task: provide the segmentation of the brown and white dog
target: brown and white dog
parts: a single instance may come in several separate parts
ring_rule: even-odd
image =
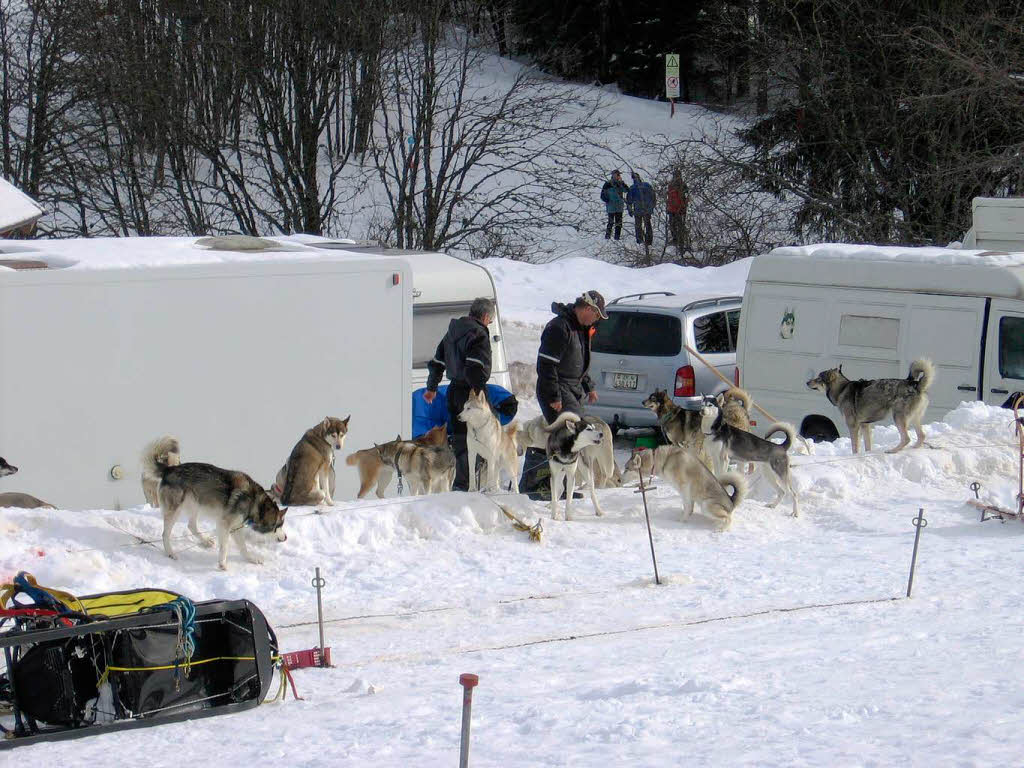
[[[356,451],[346,457],[346,465],[357,467],[360,480],[359,498],[364,498],[376,485],[376,496],[381,499],[395,474],[395,468],[383,460],[379,446]],[[443,424],[435,427],[412,441],[415,444],[428,447],[441,447],[447,445],[447,426]]]
[[[278,473],[275,485],[280,484],[280,499],[282,504],[307,505],[313,506],[322,504],[333,505],[334,471],[334,451],[342,449],[348,429],[349,417],[342,419],[327,416],[323,421],[307,430],[293,448],[286,464]]]

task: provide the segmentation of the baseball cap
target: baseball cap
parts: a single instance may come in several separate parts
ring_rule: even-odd
[[[583,293],[581,298],[583,302],[597,310],[602,319],[609,319],[605,311],[605,301],[602,295],[594,289]]]

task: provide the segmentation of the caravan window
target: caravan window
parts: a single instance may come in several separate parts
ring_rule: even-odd
[[[1024,317],[1016,316],[1005,316],[1000,319],[999,328],[999,372],[1002,377],[1013,379],[1024,379]]]
[[[447,331],[451,320],[468,315],[472,303],[414,304],[413,311],[413,369],[424,369],[433,357],[439,343]]]

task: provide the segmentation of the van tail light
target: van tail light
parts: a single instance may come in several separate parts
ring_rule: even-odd
[[[734,385],[738,388],[740,387],[740,370],[738,366],[735,366],[734,371],[733,381]]]
[[[695,395],[695,375],[693,366],[688,365],[678,369],[675,375],[674,396],[691,397]]]

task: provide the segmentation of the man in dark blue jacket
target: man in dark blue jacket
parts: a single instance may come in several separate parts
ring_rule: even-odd
[[[446,369],[450,383],[447,392],[447,407],[451,417],[453,448],[456,458],[456,475],[452,490],[468,490],[468,460],[466,440],[466,424],[457,418],[472,392],[484,390],[491,373],[491,345],[488,327],[494,314],[494,302],[484,296],[474,300],[468,316],[452,320],[444,337],[440,342],[433,358],[428,364],[429,373],[423,398],[428,404],[434,400],[438,385]]]
[[[653,243],[652,216],[656,205],[656,195],[651,184],[642,180],[638,173],[634,172],[632,176],[633,183],[627,195],[627,205],[630,215],[634,217],[636,243],[649,245]]]
[[[549,423],[553,422],[560,412],[570,411],[583,415],[584,396],[588,403],[596,402],[597,396],[589,376],[591,327],[599,320],[607,318],[604,298],[595,290],[584,292],[572,305],[553,303],[551,308],[556,317],[549,322],[542,333],[537,362],[538,379],[536,393],[543,414]]]
[[[607,319],[604,299],[598,291],[590,290],[579,296],[571,306],[553,302],[552,309],[556,316],[546,326],[542,333],[537,362],[538,379],[536,389],[537,398],[544,417],[551,424],[563,411],[584,415],[584,402],[595,403],[598,398],[588,374],[590,359],[592,326],[601,319]],[[519,491],[535,498],[544,498],[550,494],[549,472],[545,450],[530,448],[526,453]]]

